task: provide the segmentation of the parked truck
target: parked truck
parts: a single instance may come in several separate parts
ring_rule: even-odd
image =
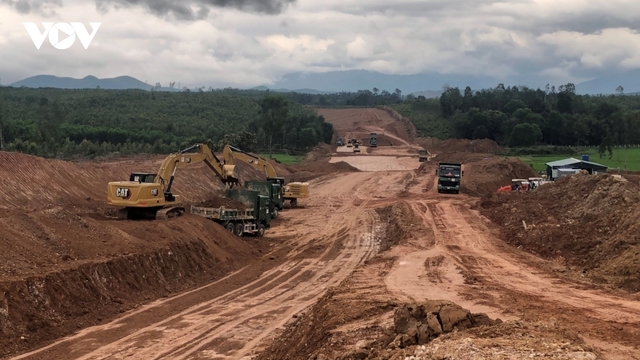
[[[338,137],[336,145],[338,146],[342,146],[344,145],[344,141],[342,137]]]
[[[377,134],[375,133],[370,133],[369,146],[372,147],[377,147]]]
[[[422,150],[418,150],[419,158],[419,162],[423,162],[428,161],[428,151],[425,149],[420,149]]]
[[[229,231],[240,237],[246,234],[254,234],[259,237],[264,236],[265,231],[270,228],[271,216],[269,209],[269,205],[270,201],[269,197],[261,195],[258,191],[232,189],[228,189],[225,194],[227,198],[232,198],[242,203],[247,206],[243,208],[228,208],[223,206],[218,208],[205,207],[199,206],[191,206],[191,213],[200,216],[210,219],[222,225]]]
[[[244,184],[244,189],[249,190],[258,191],[261,195],[269,197],[269,209],[271,213],[271,217],[275,219],[284,206],[284,201],[283,199],[281,185],[270,181],[246,181]]]
[[[462,164],[458,163],[454,163],[440,162],[438,165],[438,169],[436,169],[436,174],[438,177],[438,193],[447,192],[452,192],[459,195],[460,189],[460,185],[461,177],[465,174],[462,170]]]

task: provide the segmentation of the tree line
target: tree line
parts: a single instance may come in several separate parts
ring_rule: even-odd
[[[260,91],[247,91],[227,89],[208,92],[174,93],[137,90],[107,90],[93,89],[75,90],[18,88],[2,87],[0,91],[0,149],[22,152],[40,156],[65,158],[102,156],[110,154],[120,154],[125,155],[147,153],[163,154],[177,151],[194,143],[203,142],[218,150],[228,142],[249,151],[268,149],[267,134],[270,134],[271,148],[295,151],[304,151],[322,141],[330,142],[333,135],[333,128],[312,110],[282,97]],[[274,102],[277,98],[282,109],[277,116],[277,127],[265,121],[265,107]]]
[[[602,96],[578,95],[575,91],[575,85],[571,83],[557,87],[548,85],[543,89],[533,89],[525,87],[506,87],[501,84],[494,88],[473,91],[468,86],[462,91],[456,87],[446,87],[439,99],[414,98],[394,106],[400,113],[414,120],[421,135],[442,138],[491,139],[503,145],[513,147],[525,147],[543,144],[566,146],[600,146],[601,152],[616,145],[640,144],[640,97],[622,95],[620,88],[617,95]]]

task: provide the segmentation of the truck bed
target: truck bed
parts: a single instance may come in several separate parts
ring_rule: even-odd
[[[232,209],[224,207],[215,208],[196,206],[191,206],[190,212],[195,215],[201,216],[206,218],[226,221],[229,220],[251,220],[255,219],[254,210],[250,209]]]

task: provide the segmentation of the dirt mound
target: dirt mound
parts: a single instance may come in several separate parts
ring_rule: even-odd
[[[431,152],[436,153],[466,152],[483,153],[496,153],[502,151],[502,147],[492,140],[486,139],[471,140],[465,139],[449,139],[443,140],[432,138],[424,138],[417,140],[420,144]]]
[[[303,161],[308,162],[315,162],[321,159],[330,157],[334,151],[334,147],[331,145],[323,143],[320,143],[310,151],[307,155]]]
[[[433,245],[428,243],[423,235],[433,231],[424,226],[422,220],[416,216],[407,202],[403,201],[399,201],[391,205],[376,210],[382,222],[386,224],[384,235],[381,240],[379,251],[383,252],[395,245],[403,243],[410,240],[414,234],[420,234],[422,243],[427,246]]]
[[[232,209],[243,209],[247,207],[245,204],[235,199],[222,197],[215,197],[204,201],[197,204],[197,206],[215,208],[224,207]]]
[[[470,162],[463,165],[464,174],[462,182],[462,192],[474,196],[483,196],[493,194],[502,186],[510,184],[512,179],[517,178],[526,178],[538,176],[537,172],[520,160],[515,158],[487,157],[479,161]]]
[[[128,180],[131,172],[157,172],[164,157],[139,158],[107,161],[99,163],[91,162],[69,162],[57,160],[49,160],[28,155],[0,151],[0,177],[4,183],[0,190],[0,209],[25,208],[41,208],[49,206],[72,205],[81,205],[86,203],[87,199],[92,199],[106,203],[106,189],[108,182]],[[224,185],[203,162],[179,169],[176,175],[172,190],[176,194],[181,195],[185,202],[196,202],[209,197],[213,194],[221,194]],[[246,164],[238,164],[237,169],[241,180],[263,180],[265,174]]]
[[[459,332],[453,332],[442,335],[425,346],[414,346],[404,349],[401,353],[397,352],[391,357],[371,357],[367,359],[411,360],[435,360],[448,359],[465,360],[488,359],[514,359],[524,360],[534,358],[556,359],[595,360],[600,358],[595,351],[576,335],[565,331],[558,331],[552,323],[536,323],[507,322],[496,325],[477,327]]]
[[[408,346],[425,344],[429,342],[442,334],[451,332],[455,330],[462,330],[484,325],[493,325],[501,322],[500,319],[494,321],[485,314],[473,314],[468,310],[463,308],[458,305],[448,301],[439,300],[437,301],[428,301],[423,304],[406,304],[397,308],[394,313],[394,331],[396,336],[393,342],[389,346],[393,348],[404,348]]]
[[[640,223],[636,222],[640,214],[640,192],[636,186],[619,177],[606,174],[591,175],[585,174],[576,174],[542,186],[528,193],[516,193],[494,194],[483,199],[480,204],[483,213],[504,228],[504,240],[515,246],[520,246],[527,250],[545,258],[558,260],[573,269],[587,274],[595,281],[606,282],[631,291],[640,291]]]

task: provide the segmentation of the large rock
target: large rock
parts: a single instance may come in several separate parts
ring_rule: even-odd
[[[394,317],[394,330],[397,335],[391,346],[403,348],[408,346],[425,344],[442,334],[450,332],[454,330],[460,330],[483,325],[491,325],[502,322],[500,319],[493,320],[484,314],[472,314],[469,310],[465,309],[454,303],[442,300],[437,300],[433,301],[428,301],[423,304],[406,304],[399,307],[395,310]]]

